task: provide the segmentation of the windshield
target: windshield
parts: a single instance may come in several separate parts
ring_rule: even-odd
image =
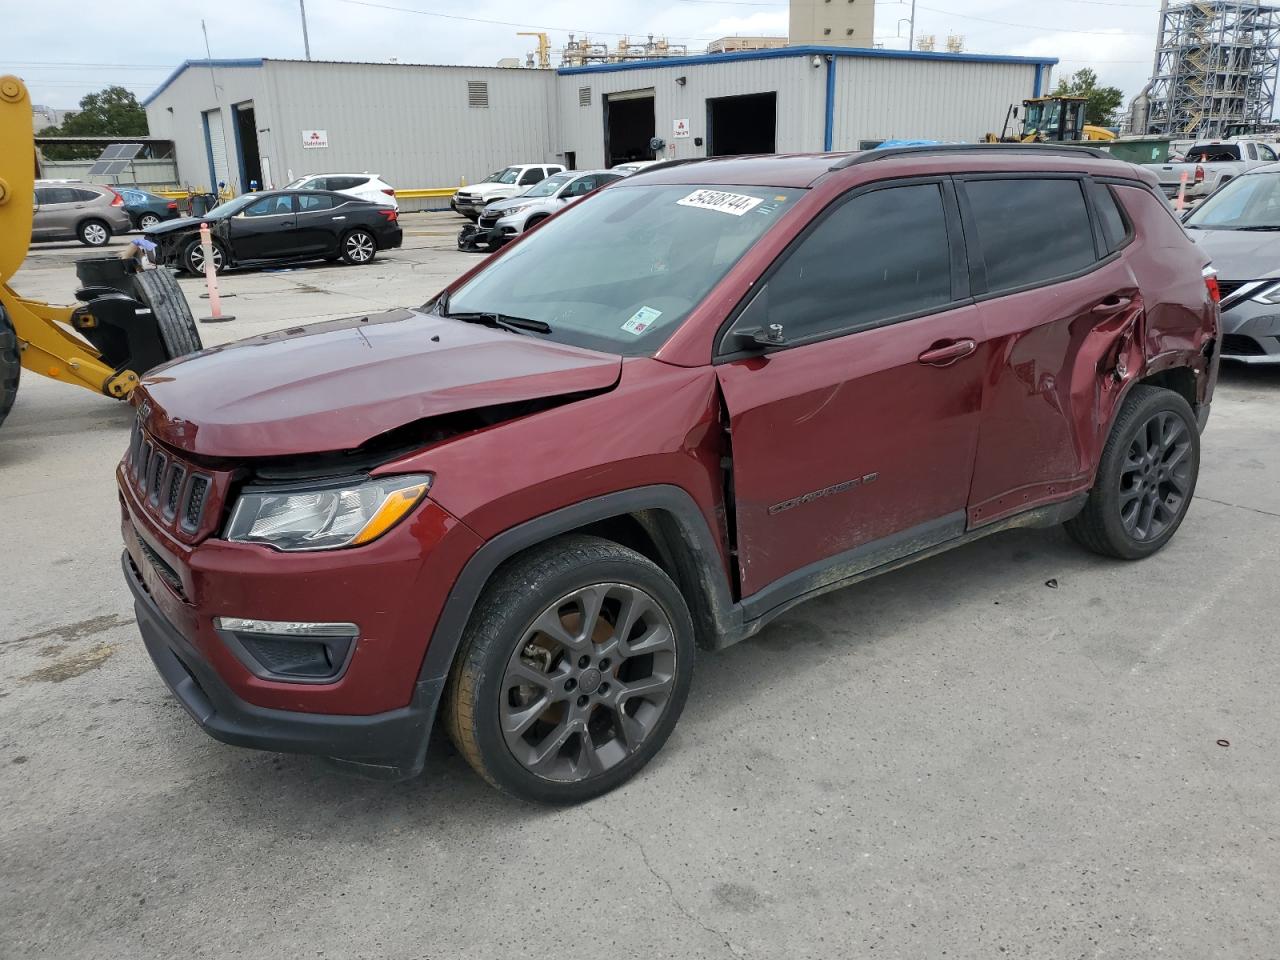
[[[508,167],[490,174],[482,183],[494,183],[511,184],[516,182],[520,171],[518,167]]]
[[[235,198],[218,205],[209,210],[204,216],[210,218],[214,218],[233,214],[246,206],[260,195],[250,193]]]
[[[312,179],[309,176],[296,179],[286,185],[283,189],[298,189],[305,188],[306,184]]]
[[[528,190],[521,196],[528,198],[552,196],[559,189],[567,183],[575,178],[576,174],[566,173],[550,176]]]
[[[599,192],[549,221],[454,292],[447,304],[448,313],[496,314],[543,322],[550,327],[549,339],[623,355],[650,355],[659,347],[757,239],[803,194],[801,189],[765,187],[713,187],[637,184]]]
[[[1280,229],[1280,171],[1247,175],[1231,180],[1198,206],[1185,221],[1187,228],[1234,230],[1267,228]]]

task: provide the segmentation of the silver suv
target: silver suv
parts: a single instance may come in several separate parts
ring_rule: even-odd
[[[486,249],[493,250],[600,187],[622,178],[625,174],[616,170],[564,171],[548,177],[518,196],[492,202],[484,208],[476,225],[467,225],[462,228],[458,240],[458,249],[472,251]]]
[[[133,227],[121,196],[109,187],[74,181],[37,181],[34,189],[35,201],[32,231],[32,242],[76,239],[88,246],[96,247],[106,245],[114,233],[128,233]]]

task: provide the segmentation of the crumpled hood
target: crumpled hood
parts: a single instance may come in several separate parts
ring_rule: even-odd
[[[425,418],[493,406],[612,388],[620,378],[621,357],[409,310],[296,327],[204,351],[153,369],[143,379],[135,400],[152,435],[181,450],[212,457],[271,457],[354,449],[382,433]]]
[[[1220,281],[1237,282],[1265,279],[1280,276],[1280,231],[1252,231],[1189,229],[1188,233],[1211,259]]]
[[[194,230],[198,230],[201,222],[215,222],[206,218],[180,217],[175,219],[166,220],[145,231],[145,235],[153,237],[166,234]]]

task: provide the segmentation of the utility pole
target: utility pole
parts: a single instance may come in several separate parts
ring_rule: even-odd
[[[304,43],[305,59],[311,61],[305,4],[305,0],[299,0],[301,14],[302,30]]]
[[[908,51],[914,50],[914,35],[916,8],[916,0],[911,0],[911,10],[909,34],[909,40]]]

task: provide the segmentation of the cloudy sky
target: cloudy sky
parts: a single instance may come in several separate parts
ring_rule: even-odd
[[[709,40],[735,33],[786,35],[787,5],[763,0],[555,0],[541,3],[513,0],[306,0],[312,58],[491,65],[504,56],[521,56],[533,46],[532,38],[515,36],[518,29],[549,31],[554,46],[564,43],[570,31],[614,44],[624,34],[636,39],[652,32],[700,52]],[[206,17],[209,47],[214,57],[302,58],[303,49],[298,0],[170,0],[162,5],[90,3],[85,0],[43,0],[37,3],[7,3],[0,41],[0,72],[14,72],[26,79],[35,103],[71,108],[85,93],[118,83],[145,97],[182,61],[206,55],[200,17]],[[1151,68],[1160,0],[917,0],[916,34],[961,35],[969,52],[1054,56],[1062,60],[1058,75],[1088,66],[1130,96],[1145,83]],[[876,41],[887,48],[906,49],[910,0],[882,2],[877,2]],[[147,8],[162,12],[148,22]]]

